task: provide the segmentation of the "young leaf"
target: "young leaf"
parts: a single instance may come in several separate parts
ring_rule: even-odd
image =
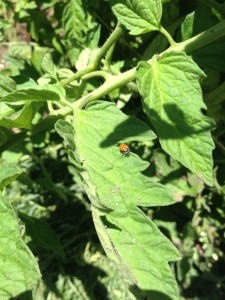
[[[145,33],[150,31],[159,30],[160,26],[160,21],[162,14],[162,5],[160,0],[122,0],[124,1],[118,0],[109,0],[113,12],[121,23],[129,30],[131,35],[137,35]]]
[[[22,239],[20,231],[18,224],[18,220],[15,212],[6,199],[2,198],[0,200],[0,245],[1,243],[0,252],[0,299],[10,299],[17,296],[27,290],[29,290],[35,285],[40,278],[40,274],[38,265],[33,255]]]
[[[212,172],[213,163],[212,158],[212,151],[214,147],[210,132],[213,128],[213,121],[202,113],[201,109],[207,109],[202,99],[202,94],[199,79],[205,75],[193,61],[193,60],[184,53],[178,52],[165,53],[158,61],[156,55],[153,59],[151,65],[146,62],[140,62],[137,73],[139,90],[143,99],[143,106],[145,111],[156,130],[163,149],[173,157],[179,161],[202,179],[209,185],[213,185]]]
[[[3,164],[2,162],[0,170],[0,190],[1,190],[6,186],[16,179],[19,175],[20,173],[21,175],[21,171],[20,169],[17,165],[13,164]]]

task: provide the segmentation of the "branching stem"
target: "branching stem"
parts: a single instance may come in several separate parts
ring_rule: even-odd
[[[101,60],[105,55],[108,51],[115,43],[121,36],[123,32],[123,29],[119,22],[115,29],[103,45],[99,50],[93,62],[88,66],[84,69],[79,71],[70,77],[61,81],[61,84],[65,86],[66,85],[67,85],[71,82],[79,79],[83,76],[87,74],[96,70],[99,66],[101,62]]]

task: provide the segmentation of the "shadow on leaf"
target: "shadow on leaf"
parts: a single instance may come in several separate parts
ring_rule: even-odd
[[[112,132],[103,141],[100,145],[103,148],[116,144],[120,142],[137,141],[142,141],[151,139],[156,138],[154,134],[150,129],[149,125],[147,124],[143,121],[139,119],[129,116],[126,120],[120,123],[116,126],[115,127],[113,123],[112,125]]]
[[[175,104],[164,104],[164,110],[168,119],[168,122],[162,119],[156,111],[152,109],[147,109],[149,117],[157,132],[160,139],[164,140],[169,139],[181,139],[185,137],[193,137],[198,134],[209,131],[214,129],[213,123],[210,119],[203,115],[201,119],[194,116],[185,116],[184,112]]]
[[[171,300],[174,299],[165,294],[161,292],[153,290],[140,290],[137,286],[133,285],[134,286],[130,286],[129,289],[134,296],[135,294],[136,299],[141,300]]]

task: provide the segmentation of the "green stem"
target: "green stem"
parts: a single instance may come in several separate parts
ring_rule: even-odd
[[[225,20],[224,20],[207,30],[185,41],[180,43],[175,46],[170,48],[176,51],[184,51],[189,54],[214,42],[225,36]]]
[[[75,74],[68,78],[61,81],[60,83],[64,86],[65,86],[74,81],[79,79],[83,76],[93,71],[94,70],[94,66],[92,65],[90,65],[84,69],[81,70],[75,73]]]
[[[176,46],[177,44],[173,39],[172,37],[166,29],[162,26],[161,25],[160,31],[167,39],[169,42],[171,46]]]
[[[99,63],[100,65],[101,60],[112,46],[114,45],[121,36],[123,32],[123,29],[120,23],[118,23],[115,29],[103,45],[98,53],[96,57],[95,66],[98,67]]]
[[[63,85],[66,85],[75,80],[77,80],[81,78],[83,76],[87,74],[96,70],[100,64],[101,60],[114,43],[120,38],[123,32],[122,26],[118,23],[115,29],[103,45],[99,50],[98,53],[97,53],[93,63],[92,63],[86,68],[80,71],[79,71],[70,77],[66,79],[61,81],[62,86]]]
[[[83,76],[82,80],[87,80],[94,77],[103,77],[106,81],[109,76],[109,73],[108,73],[104,71],[95,71],[93,72],[92,72]]]
[[[107,94],[116,89],[124,85],[128,84],[128,83],[136,78],[136,68],[134,68],[130,70],[125,72],[118,75],[109,75],[108,79],[98,88],[90,93],[82,97],[77,101],[72,104],[73,109],[78,108],[82,108],[88,103],[92,101],[100,99]],[[53,113],[56,115],[62,115],[64,116],[70,113],[71,113],[71,109],[68,109],[68,107],[65,107]]]
[[[109,72],[111,71],[111,65],[112,55],[114,50],[115,44],[111,46],[111,47],[106,54],[104,63],[104,67],[103,69]]]

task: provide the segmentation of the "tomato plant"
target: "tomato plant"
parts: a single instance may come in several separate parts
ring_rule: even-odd
[[[18,1],[7,0],[1,4],[0,35],[1,43],[0,78],[0,150],[1,156],[0,183],[1,191],[0,214],[0,266],[0,299],[29,297],[35,299],[174,299],[224,299],[224,215],[225,197],[224,157],[225,43],[225,1],[133,0],[84,1],[80,0]]]

